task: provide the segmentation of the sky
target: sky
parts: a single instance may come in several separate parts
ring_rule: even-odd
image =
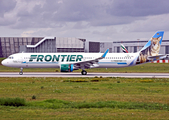
[[[151,38],[156,31],[161,30],[165,31],[164,36],[164,40],[169,40],[169,0],[0,0],[0,37],[45,37],[49,36],[60,37],[71,37],[82,38],[91,41],[99,41],[110,42],[114,41],[137,40],[147,40]]]

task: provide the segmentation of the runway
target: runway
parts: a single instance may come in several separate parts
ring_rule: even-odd
[[[51,72],[24,72],[23,75],[19,75],[19,73],[17,72],[0,72],[0,77],[94,77],[96,76],[101,77],[99,76],[106,77],[120,77],[137,78],[169,78],[169,73],[89,73],[86,75],[81,75],[81,73],[67,73]]]

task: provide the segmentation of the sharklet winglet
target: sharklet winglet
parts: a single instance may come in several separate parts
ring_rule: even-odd
[[[109,50],[108,48],[102,56],[102,58],[105,58]]]

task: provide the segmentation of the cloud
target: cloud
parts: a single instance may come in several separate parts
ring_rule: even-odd
[[[162,1],[157,5],[158,2],[155,0],[150,0],[145,3],[144,1],[139,0],[135,1],[135,0],[126,1],[112,0],[113,1],[107,0],[87,0],[83,1],[75,0],[67,1],[69,0],[41,0],[43,1],[37,0],[38,1],[28,0],[18,0],[17,5],[20,7],[16,13],[17,22],[11,27],[17,29],[30,28],[42,28],[49,27],[53,28],[62,27],[66,26],[66,23],[69,22],[77,23],[84,22],[88,23],[88,25],[93,26],[106,26],[124,24],[128,24],[141,19],[145,19],[144,17],[148,15],[153,15],[163,13],[164,11],[167,12],[167,10],[161,10],[159,6],[164,6],[164,8],[167,8],[163,4],[168,1],[165,1],[167,0]]]
[[[102,39],[104,38],[108,40],[112,39],[118,39],[128,37],[129,39],[132,37],[132,33],[142,33],[156,31],[160,29],[163,30],[169,31],[168,21],[169,17],[169,11],[168,7],[169,1],[167,0],[130,0],[82,0],[0,0],[0,25],[7,28],[11,31],[15,31],[15,36],[18,31],[18,36],[50,36],[77,37],[93,39]],[[10,32],[9,35],[13,35],[13,32]],[[4,29],[0,28],[0,32]]]
[[[75,23],[84,22],[88,23],[88,25],[93,26],[106,26],[110,25],[123,24],[129,23],[134,20],[130,17],[126,17],[118,16],[120,17],[115,17],[110,14],[107,13],[106,8],[109,3],[108,0],[106,2],[102,0],[92,0],[94,1],[86,0],[85,1],[73,0],[69,1],[65,0],[54,0],[56,1],[50,0],[46,0],[42,2],[40,2],[26,1],[18,3],[18,5],[23,6],[19,8],[16,15],[17,21],[12,27],[16,29],[31,28],[35,28],[37,27],[42,28],[49,27],[54,28],[67,26],[66,25],[67,22],[71,22]],[[33,5],[30,3],[34,3]]]
[[[17,0],[17,5],[18,9],[15,12],[16,15],[14,16],[17,20],[15,24],[14,23],[12,27],[16,29],[29,28],[35,28],[39,27],[41,28],[50,27],[55,28],[63,26],[65,26],[67,22],[86,22],[91,26],[106,26],[124,24],[129,24],[135,21],[140,20],[144,20],[147,16],[151,16],[169,13],[168,4],[168,0],[161,0],[163,1],[153,0],[146,1],[144,0],[132,0],[128,1],[116,0],[84,0],[86,1],[72,0],[39,0],[33,1],[35,0]],[[9,11],[13,9],[16,5],[16,1],[12,0],[13,2],[8,6],[8,5],[6,1],[10,1],[8,0],[1,0],[4,2],[0,5],[3,5],[8,7],[3,7],[0,9],[2,9],[1,13],[5,13],[2,11]]]
[[[14,9],[16,5],[16,1],[12,0],[0,0],[0,17],[3,18],[5,13],[6,13]]]
[[[169,26],[168,22],[169,16],[169,12],[168,14],[164,14],[153,16],[147,16],[146,19],[142,20],[138,20],[130,24],[127,24],[126,27],[128,28],[128,32],[151,32],[160,30],[169,31]]]
[[[16,1],[12,0],[0,0],[0,25],[3,26],[8,26],[15,23],[13,20],[12,15],[10,15],[10,12],[13,11],[16,6]]]
[[[147,0],[149,1],[143,0],[114,0],[112,4],[108,7],[107,12],[113,15],[118,16],[134,16],[132,17],[145,16],[156,15],[169,13],[169,11],[168,7],[169,1],[167,0],[160,0],[162,1],[156,0]]]

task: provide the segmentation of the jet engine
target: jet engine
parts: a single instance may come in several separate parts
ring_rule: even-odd
[[[60,71],[63,72],[72,72],[73,70],[73,64],[61,64],[60,67]]]

